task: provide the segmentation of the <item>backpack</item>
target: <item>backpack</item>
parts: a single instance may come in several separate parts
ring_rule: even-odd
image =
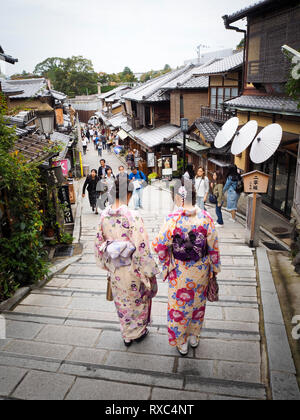
[[[177,227],[177,231],[173,237],[172,251],[175,259],[182,261],[193,261],[197,262],[208,254],[207,246],[207,242],[206,235],[202,232],[195,229],[187,233],[187,234],[183,232],[179,233]]]
[[[239,177],[237,184],[236,189],[235,189],[238,194],[242,194],[240,193],[244,192],[244,186],[243,181],[241,177]]]

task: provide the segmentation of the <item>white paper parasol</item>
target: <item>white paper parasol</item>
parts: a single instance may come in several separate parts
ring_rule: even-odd
[[[258,125],[257,121],[253,120],[251,121],[250,121],[245,125],[237,132],[232,144],[231,149],[231,153],[235,155],[241,154],[251,143],[257,133]]]
[[[254,141],[251,148],[250,155],[250,159],[255,163],[260,163],[264,162],[270,158],[275,152],[279,146],[281,141],[283,132],[282,127],[278,124],[271,124],[263,129],[257,136]]]
[[[216,148],[221,148],[223,147],[231,140],[235,133],[237,129],[239,124],[239,119],[236,117],[234,117],[230,119],[222,126],[215,139],[214,144]]]

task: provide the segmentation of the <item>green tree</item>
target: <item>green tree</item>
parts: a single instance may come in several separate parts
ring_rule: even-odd
[[[8,236],[0,237],[0,300],[10,297],[17,287],[34,283],[44,278],[48,271],[48,267],[43,250],[44,241],[42,235],[43,226],[42,215],[39,207],[40,202],[41,185],[39,181],[40,172],[36,163],[27,163],[21,154],[13,151],[16,138],[14,130],[6,126],[3,117],[5,110],[5,99],[0,92],[0,187],[2,191],[0,202],[2,208],[6,208],[10,227]]]
[[[88,89],[89,94],[93,94],[97,93],[97,82],[99,78],[97,73],[95,72],[91,61],[81,56],[73,56],[68,58],[55,57],[51,57],[36,65],[34,70],[34,74],[40,75],[50,80],[54,89],[63,92],[69,96],[82,95],[86,94]]]

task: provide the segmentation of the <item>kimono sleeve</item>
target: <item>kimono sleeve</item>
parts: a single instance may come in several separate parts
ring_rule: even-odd
[[[132,256],[133,263],[135,267],[138,271],[144,278],[151,278],[157,275],[160,271],[155,261],[152,256],[150,251],[149,240],[147,232],[144,225],[143,220],[140,216],[135,216],[131,232],[131,236],[130,238],[136,249]]]
[[[153,240],[152,246],[154,250],[158,255],[159,261],[162,266],[163,275],[163,279],[166,280],[173,269],[176,268],[172,254],[171,250],[173,230],[174,230],[175,224],[174,220],[171,218],[167,218],[166,222],[162,227],[158,235],[154,241]]]
[[[95,255],[96,263],[97,266],[104,270],[108,270],[108,269],[105,265],[105,261],[103,256],[104,252],[105,245],[107,242],[104,237],[103,230],[102,225],[103,227],[103,219],[101,218],[98,226],[95,243],[94,250]]]
[[[221,267],[220,254],[218,242],[218,237],[216,229],[212,220],[211,221],[210,219],[207,233],[207,237],[208,253],[210,258],[211,266],[211,271],[210,269],[211,275],[214,271],[214,273],[218,273],[221,271]]]

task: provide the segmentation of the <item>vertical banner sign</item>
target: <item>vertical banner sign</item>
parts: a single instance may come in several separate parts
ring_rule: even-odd
[[[5,316],[0,315],[0,340],[5,340],[6,338],[6,321],[4,317]]]
[[[67,177],[68,175],[68,161],[66,160],[61,160],[59,161],[53,161],[53,166],[56,167],[60,166],[62,169],[63,176]]]
[[[177,171],[178,167],[177,166],[177,154],[173,154],[172,157],[172,167],[173,171]]]
[[[148,168],[156,167],[155,166],[155,154],[153,153],[147,153],[147,164]]]
[[[69,195],[69,189],[68,185],[64,185],[60,187],[58,191],[58,197],[61,203],[65,207],[63,208],[64,214],[64,220],[66,224],[69,223],[74,223],[71,206]]]

